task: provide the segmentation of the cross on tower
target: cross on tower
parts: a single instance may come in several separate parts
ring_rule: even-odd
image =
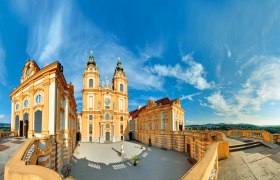
[[[107,76],[105,77],[106,81],[105,79],[106,87],[110,86],[109,85],[109,82]]]

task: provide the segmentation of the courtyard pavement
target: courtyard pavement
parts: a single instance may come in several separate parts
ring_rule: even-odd
[[[19,149],[25,140],[24,138],[2,138],[4,139],[0,139],[0,180],[4,179],[4,167],[7,162],[16,151],[18,149]]]
[[[219,169],[218,180],[280,180],[280,147],[273,149],[271,149],[265,146],[259,146],[257,147],[248,149],[241,151],[231,152],[229,159],[219,161]],[[236,145],[237,141],[235,138],[233,145]]]
[[[192,166],[187,159],[186,155],[172,150],[164,150],[143,145],[143,149],[141,149],[141,143],[124,141],[124,147],[125,155],[124,157],[120,156],[121,142],[109,144],[85,143],[81,143],[76,149],[73,155],[73,165],[69,179],[85,180],[86,179],[100,179],[104,180],[109,179],[119,180],[128,179],[138,180],[143,179],[147,180],[151,179],[156,180],[179,180]],[[134,166],[130,159],[135,155],[139,155],[141,159],[137,166]]]

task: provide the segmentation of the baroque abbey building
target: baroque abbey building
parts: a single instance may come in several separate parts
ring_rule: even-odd
[[[34,144],[38,143],[42,151],[30,150],[29,154],[36,154],[37,158],[32,162],[32,159],[26,158],[26,163],[36,163],[38,165],[53,169],[60,170],[64,165],[69,163],[72,154],[76,146],[76,102],[74,96],[74,86],[70,83],[66,82],[63,72],[63,67],[59,62],[55,62],[44,67],[40,68],[34,60],[28,60],[23,68],[19,86],[14,89],[10,94],[11,102],[11,131],[15,133],[18,136],[34,139]],[[34,145],[33,148],[38,147]]]
[[[127,139],[128,137],[128,133],[127,124],[129,116],[128,107],[128,81],[119,58],[113,76],[111,83],[106,77],[106,82],[100,82],[100,75],[97,64],[94,59],[92,52],[91,52],[83,74],[82,107],[82,112],[78,116],[78,121],[79,127],[78,129],[81,133],[81,142],[97,142],[101,143],[108,142],[115,142]]]

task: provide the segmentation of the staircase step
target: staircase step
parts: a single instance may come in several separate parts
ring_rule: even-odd
[[[252,142],[243,144],[233,145],[229,146],[230,148],[241,147],[255,144],[259,144],[261,142],[256,141],[258,142]]]
[[[240,151],[243,150],[255,147],[262,146],[262,144],[260,143],[256,144],[252,144],[245,146],[238,147],[230,148],[230,152]]]

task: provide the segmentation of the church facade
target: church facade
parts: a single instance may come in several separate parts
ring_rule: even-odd
[[[119,58],[113,76],[111,83],[106,77],[106,82],[100,82],[100,75],[98,67],[91,52],[83,74],[82,107],[82,111],[80,115],[80,122],[81,142],[96,142],[100,143],[109,142],[117,142],[128,138],[128,128],[127,124],[129,116],[128,107],[128,81]]]
[[[71,83],[67,83],[64,77],[62,65],[58,62],[55,62],[40,69],[35,61],[28,59],[22,71],[22,74],[19,86],[14,89],[10,94],[11,102],[11,130],[21,137],[40,139],[40,146],[43,150],[39,152],[36,152],[38,156],[37,164],[48,168],[60,170],[64,164],[68,164],[76,146],[76,102],[74,96],[74,87]]]

